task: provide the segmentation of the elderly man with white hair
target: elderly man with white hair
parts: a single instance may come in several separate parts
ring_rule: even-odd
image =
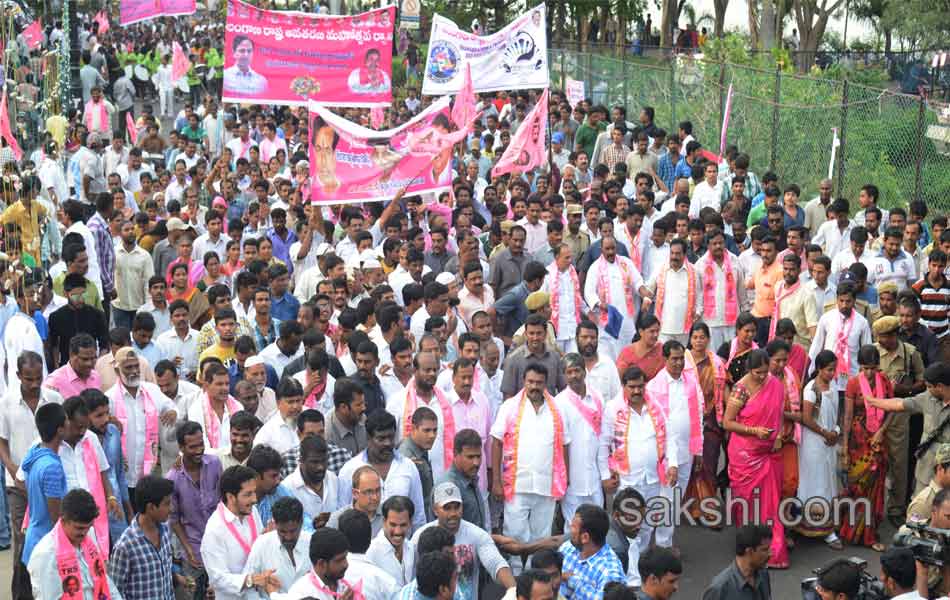
[[[276,395],[274,390],[266,386],[266,382],[267,376],[264,358],[258,355],[254,355],[247,358],[244,365],[244,380],[253,384],[257,392],[258,398],[258,403],[255,415],[263,422],[270,418],[277,409]]]

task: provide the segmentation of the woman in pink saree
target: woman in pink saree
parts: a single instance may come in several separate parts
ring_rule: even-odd
[[[723,416],[723,427],[732,434],[728,441],[729,477],[734,499],[744,501],[735,504],[737,526],[749,521],[771,526],[772,530],[770,568],[788,569],[789,561],[784,528],[779,518],[779,510],[783,474],[780,433],[782,426],[785,401],[785,389],[781,382],[769,373],[769,357],[763,350],[753,350],[747,360],[748,373],[735,384]],[[757,505],[758,514],[751,513]]]

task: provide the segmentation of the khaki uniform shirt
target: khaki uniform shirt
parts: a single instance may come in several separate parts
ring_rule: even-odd
[[[903,399],[904,410],[913,413],[921,413],[924,418],[922,440],[927,439],[931,432],[938,428],[945,419],[950,418],[950,406],[941,402],[927,390],[914,396]],[[935,466],[935,453],[939,443],[950,443],[950,424],[942,430],[928,450],[917,462],[915,474],[917,491],[923,489],[932,479]]]
[[[942,488],[932,479],[931,482],[913,498],[907,510],[906,518],[907,522],[924,523],[930,519],[932,511],[932,506],[934,498]]]
[[[909,375],[906,382],[922,380],[924,367],[920,354],[912,345],[899,341],[897,348],[892,352],[887,352],[879,343],[875,344],[880,354],[880,369],[892,383],[899,383],[904,376]]]
[[[567,244],[571,249],[573,260],[575,263],[580,260],[580,258],[588,249],[590,245],[590,238],[588,234],[582,231],[578,231],[576,235],[571,233],[569,229],[565,229],[563,236],[563,243]]]

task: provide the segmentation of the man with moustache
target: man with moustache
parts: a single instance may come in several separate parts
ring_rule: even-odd
[[[486,490],[481,486],[479,477],[484,460],[483,452],[485,441],[474,429],[463,429],[455,435],[452,467],[444,474],[438,483],[451,482],[459,489],[462,501],[462,515],[463,519],[490,532],[490,517],[487,503]]]
[[[275,526],[274,530],[261,534],[253,544],[244,569],[249,573],[272,571],[280,583],[279,592],[286,593],[294,583],[306,575],[312,565],[309,558],[309,549],[312,533],[302,531],[305,515],[304,507],[297,498],[286,497],[278,500],[273,506],[272,515]]]
[[[291,587],[287,595],[290,600],[301,600],[309,597],[318,600],[344,600],[355,597],[354,591],[349,583],[344,580],[344,575],[348,567],[347,555],[350,548],[348,539],[343,533],[336,529],[326,527],[315,530],[310,540],[309,557],[313,567]]]
[[[110,421],[108,398],[99,389],[88,389],[79,394],[85,403],[89,419],[89,428],[98,438],[110,467],[106,473],[110,484],[115,494],[119,498],[122,511],[109,515],[110,538],[117,541],[128,525],[128,520],[136,513],[133,509],[126,479],[121,441],[121,433],[117,426]]]
[[[328,470],[328,447],[326,441],[320,436],[311,434],[303,438],[300,443],[298,467],[282,481],[282,485],[302,504],[305,517],[309,523],[315,520],[319,524],[324,524],[329,518],[330,514],[338,509],[339,483],[336,474]]]
[[[258,405],[253,414],[263,422],[269,419],[277,409],[277,404],[275,390],[267,386],[268,375],[267,366],[263,358],[255,354],[246,359],[244,365],[244,374],[243,379],[253,384],[258,396]],[[276,375],[274,381],[277,382]]]
[[[424,510],[427,522],[433,518],[431,506],[431,494],[434,483],[433,478],[432,467],[427,454],[431,449],[437,436],[438,420],[434,412],[429,407],[421,406],[414,413],[412,419],[412,429],[409,436],[405,437],[399,445],[399,452],[414,463],[419,474],[425,506],[420,509]]]
[[[326,526],[330,528],[336,528],[340,516],[350,507],[364,512],[370,520],[374,536],[382,530],[383,520],[380,508],[380,499],[382,492],[382,482],[379,475],[372,466],[364,465],[356,470],[353,474],[351,480],[352,491],[351,496],[355,499],[349,504],[343,506],[331,514]],[[342,484],[346,485],[348,483],[345,479]]]
[[[252,448],[252,442],[256,433],[262,427],[259,419],[249,412],[242,410],[234,413],[229,419],[229,445],[214,452],[221,462],[223,471],[235,465],[246,465]]]
[[[366,450],[350,459],[340,471],[340,478],[344,481],[349,480],[357,469],[365,465],[372,466],[382,479],[382,491],[381,502],[394,495],[408,496],[413,502],[414,506],[423,507],[424,503],[421,480],[415,464],[409,459],[395,452],[396,419],[386,411],[376,410],[366,420],[366,427],[368,444]],[[339,492],[339,505],[349,505],[353,499],[353,487],[341,486]],[[418,511],[414,516],[413,525],[417,528],[426,523],[424,511]]]
[[[382,505],[383,523],[382,530],[374,537],[366,554],[367,558],[391,576],[401,587],[406,585],[412,581],[415,571],[416,546],[407,538],[415,508],[409,498],[402,496],[392,496]]]
[[[488,574],[497,583],[507,589],[515,587],[515,582],[508,564],[499,552],[488,532],[462,518],[462,504],[461,495],[455,484],[450,482],[443,482],[433,490],[433,504],[437,519],[416,530],[411,541],[418,546],[421,535],[430,528],[440,526],[456,537],[453,552],[458,563],[459,580],[456,598],[460,600],[476,600],[479,596],[480,569],[485,568]]]
[[[598,506],[603,505],[603,493],[601,487],[601,477],[596,465],[601,423],[605,404],[603,400],[605,389],[588,381],[589,375],[582,354],[571,353],[564,356],[563,363],[568,386],[554,399],[566,420],[571,425],[571,443],[569,447],[571,471],[569,475],[570,484],[560,504],[567,529],[578,507],[583,504],[594,504]],[[586,321],[587,328],[578,330],[578,347],[588,348],[588,341],[581,342],[581,334],[588,332],[596,353],[597,329],[593,323]],[[615,396],[620,393],[619,378],[614,374],[617,381]]]
[[[267,445],[282,453],[297,445],[299,441],[296,432],[296,421],[303,407],[303,389],[300,383],[293,378],[285,377],[280,382],[277,389],[277,412],[267,421],[256,435],[254,441],[254,446]]]
[[[200,395],[201,389],[192,383],[180,378],[175,364],[169,360],[161,360],[154,366],[154,370],[159,388],[177,407],[178,414],[186,415],[191,403]],[[160,430],[161,472],[167,472],[172,468],[178,459],[179,449],[177,445],[176,430],[175,425],[167,426],[163,425]]]
[[[215,457],[205,453],[204,438],[200,424],[185,420],[177,429],[176,435],[181,454],[181,463],[168,472],[167,477],[174,484],[170,522],[171,528],[184,551],[183,570],[185,575],[194,579],[196,584],[194,598],[201,598],[208,586],[208,577],[202,562],[202,539],[206,530],[206,525],[213,514],[219,499],[218,487],[222,472],[221,462]]]

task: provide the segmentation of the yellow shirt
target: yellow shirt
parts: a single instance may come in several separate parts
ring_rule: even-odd
[[[209,357],[218,358],[223,363],[225,367],[229,367],[235,358],[235,352],[234,347],[226,348],[218,344],[214,344],[205,350],[200,354],[198,362],[200,367],[202,361]]]
[[[92,281],[86,278],[86,283],[85,292],[83,296],[84,303],[101,311],[103,310],[101,299],[98,289]],[[65,297],[64,289],[63,285],[66,273],[60,273],[53,281],[53,289],[56,294]]]
[[[14,224],[18,227],[21,246],[21,250],[31,255],[38,261],[40,257],[40,222],[48,215],[46,210],[39,202],[33,201],[29,211],[20,199],[4,210],[0,218],[3,225]]]
[[[48,117],[45,124],[47,130],[51,135],[60,148],[64,147],[67,128],[69,123],[65,117],[59,114]]]

